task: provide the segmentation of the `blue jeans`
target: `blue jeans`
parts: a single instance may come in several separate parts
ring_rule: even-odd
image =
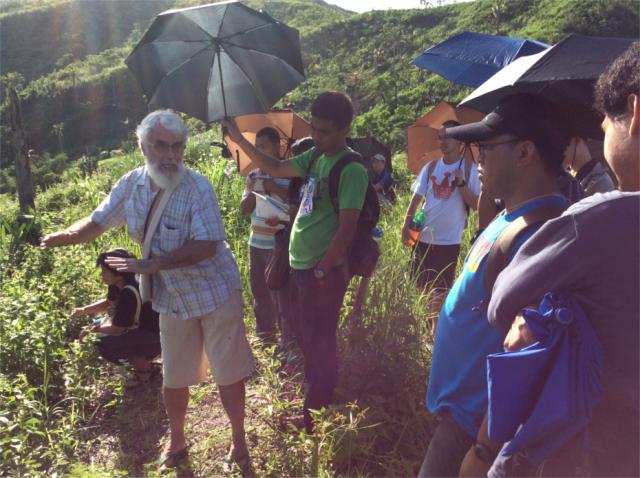
[[[348,283],[344,268],[340,266],[333,269],[320,281],[315,278],[312,269],[292,270],[291,285],[294,299],[292,312],[299,322],[299,343],[305,359],[305,376],[308,386],[303,409],[307,430],[312,432],[313,426],[309,410],[322,408],[332,403],[334,389],[337,383],[338,370],[337,353],[337,329],[340,312]]]

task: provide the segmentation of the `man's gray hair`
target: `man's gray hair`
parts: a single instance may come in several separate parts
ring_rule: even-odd
[[[185,144],[188,138],[188,129],[178,114],[171,110],[165,109],[154,111],[146,116],[138,126],[136,130],[136,134],[140,143],[149,143],[149,137],[153,129],[160,124],[165,128],[173,132],[182,136]]]

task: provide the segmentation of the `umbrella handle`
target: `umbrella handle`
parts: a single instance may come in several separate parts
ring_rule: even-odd
[[[464,145],[459,163],[458,164],[458,168],[459,170],[464,159],[465,155],[468,149],[472,162],[474,163],[476,162],[474,157],[472,148],[470,147],[468,143],[464,143]]]
[[[235,152],[236,152],[236,156],[237,172],[240,173],[240,160],[239,149],[236,149]]]

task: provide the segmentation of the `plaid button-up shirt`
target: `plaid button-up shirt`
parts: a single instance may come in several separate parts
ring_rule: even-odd
[[[207,178],[193,171],[188,170],[181,182],[171,194],[151,241],[151,256],[167,255],[179,248],[188,240],[216,241],[216,255],[190,266],[160,271],[153,275],[153,309],[164,315],[177,315],[184,319],[197,317],[210,313],[223,304],[234,291],[241,289],[240,277],[237,265],[228,245],[214,190]],[[148,213],[156,193],[151,191],[150,178],[144,166],[128,173],[118,180],[109,195],[91,215],[91,221],[105,227],[114,227],[126,224],[131,238],[142,245],[144,238],[144,229]]]

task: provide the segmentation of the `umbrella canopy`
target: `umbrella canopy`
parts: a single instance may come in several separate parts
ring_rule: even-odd
[[[261,129],[265,127],[271,127],[277,130],[281,138],[281,155],[286,158],[289,154],[289,148],[294,141],[303,137],[310,136],[311,132],[311,128],[308,122],[291,110],[284,109],[282,110],[273,110],[265,114],[256,114],[240,116],[235,119],[239,129],[245,138],[253,144],[255,144],[256,133]],[[245,176],[256,167],[242,149],[232,139],[225,135],[224,140],[233,158],[237,163],[240,174]]]
[[[407,131],[408,141],[408,168],[417,175],[427,162],[443,157],[440,149],[437,135],[438,131],[447,120],[455,120],[462,124],[472,123],[480,120],[485,116],[481,113],[470,108],[462,107],[455,108],[455,104],[443,101],[437,105],[427,113],[410,126]],[[473,156],[477,156],[477,151],[475,151]]]
[[[523,309],[522,314],[538,342],[519,351],[494,354],[487,356],[487,368],[489,399],[489,435],[493,440],[501,442],[512,440],[501,450],[501,455],[510,456],[522,451],[530,464],[539,464],[550,456],[561,446],[585,428],[591,418],[594,407],[601,400],[603,391],[601,380],[603,357],[600,343],[582,309],[571,295],[562,293],[546,293],[537,309]]]
[[[454,83],[476,88],[505,66],[520,56],[531,55],[547,48],[546,44],[532,40],[471,32],[463,32],[448,39],[426,50],[411,63],[420,67],[434,72]]]
[[[298,31],[278,22],[265,13],[255,11],[235,1],[190,8],[171,10],[159,14],[136,47],[125,61],[140,84],[150,104],[175,109],[208,123],[230,116],[235,116],[268,111],[272,105],[304,79]]]
[[[599,126],[601,119],[593,109],[593,87],[596,80],[611,62],[628,48],[634,40],[630,38],[609,38],[572,35],[546,50],[530,56],[519,58],[504,68],[481,85],[459,104],[487,113],[492,110],[503,98],[516,93],[538,94],[563,107],[568,114],[573,133],[592,138],[599,138],[603,135]]]
[[[391,155],[390,149],[373,137],[364,137],[354,138],[348,137],[347,142],[348,146],[362,155],[363,159],[368,163],[370,163],[373,156],[377,154],[382,154],[385,158],[385,170],[392,172]]]

